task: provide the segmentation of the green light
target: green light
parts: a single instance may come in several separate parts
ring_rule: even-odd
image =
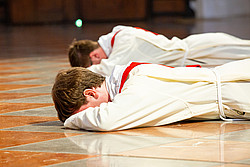
[[[76,27],[82,27],[82,20],[81,19],[77,19],[75,22]]]

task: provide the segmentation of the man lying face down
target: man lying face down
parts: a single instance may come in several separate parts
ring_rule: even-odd
[[[183,39],[176,37],[170,39],[163,35],[155,33],[136,27],[119,25],[114,27],[110,33],[101,36],[97,41],[85,40],[73,41],[68,50],[68,55],[70,63],[72,67],[85,67],[96,73],[106,76],[110,75],[115,65],[126,65],[130,62],[144,62],[158,64],[163,64],[177,67],[196,64],[214,66],[221,65],[232,61],[250,58],[250,40],[242,39],[236,37],[228,34],[218,32],[216,33],[205,33],[189,35],[189,36]]]
[[[58,73],[52,91],[52,95],[58,115],[59,119],[64,122],[64,126],[73,129],[81,129],[97,131],[109,131],[120,130],[138,127],[144,127],[164,125],[187,119],[196,120],[221,119],[225,120],[230,119],[250,119],[250,59],[246,59],[225,64],[212,69],[205,68],[183,67],[179,67],[173,68],[162,65],[137,63],[133,62],[125,66],[116,66],[111,76],[106,78],[87,69],[80,67],[75,67]]]

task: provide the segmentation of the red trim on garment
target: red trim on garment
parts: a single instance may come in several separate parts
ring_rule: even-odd
[[[201,65],[197,64],[198,65],[187,65],[184,67],[195,67],[202,68]],[[160,65],[171,68],[175,68],[176,67],[169,66],[162,64],[157,64]]]
[[[117,31],[114,35],[111,40],[111,47],[113,47],[116,35],[118,35],[116,34],[122,30],[118,30],[120,31]],[[158,33],[152,32],[148,30],[138,27],[134,27],[134,28],[143,30],[147,32],[150,32],[156,35],[160,35]]]
[[[196,67],[201,68],[201,65],[197,65],[199,64],[195,65],[187,65],[184,67]]]
[[[121,89],[122,89],[125,82],[126,81],[129,74],[132,69],[137,66],[143,64],[149,64],[151,63],[146,63],[132,62],[125,70],[123,73],[120,86],[119,91],[119,93],[121,93]]]
[[[121,92],[121,90],[123,87],[131,70],[135,67],[142,64],[152,64],[150,63],[146,63],[132,62],[125,70],[123,73],[120,86],[119,91],[120,94]],[[199,65],[188,65],[185,67],[197,67],[201,68],[201,66]],[[174,67],[161,64],[158,65],[160,65],[171,68],[176,68]]]
[[[134,28],[143,30],[147,32],[150,32],[156,35],[160,35],[159,34],[145,29],[138,27],[134,27]]]
[[[118,30],[120,31],[117,31],[114,35],[111,40],[111,47],[113,47],[116,35],[118,34],[116,33],[118,33],[122,30]]]

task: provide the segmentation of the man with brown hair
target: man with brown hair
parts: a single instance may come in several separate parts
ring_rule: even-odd
[[[90,71],[84,68],[78,67],[71,69],[67,71],[62,71],[58,74],[56,78],[56,82],[53,88],[53,93],[52,93],[55,105],[56,110],[58,111],[58,115],[59,119],[63,122],[70,116],[72,115],[72,111],[75,111],[82,107],[81,106],[85,104],[89,106],[89,107],[93,105],[89,103],[87,103],[88,99],[89,88],[90,89],[94,89],[99,90],[99,87],[105,87],[104,83],[105,77],[104,77],[99,74]],[[93,94],[94,96],[95,98],[95,94]]]
[[[111,76],[105,78],[86,69],[77,67],[61,72],[57,75],[55,83],[52,90],[52,96],[60,120],[64,122],[64,126],[73,129],[82,129],[98,131],[107,131],[120,130],[138,127],[157,126],[164,125],[187,119],[198,120],[219,119],[228,120],[237,118],[242,119],[250,119],[250,59],[246,59],[225,64],[212,69],[204,68],[180,67],[172,68],[167,66],[134,62],[126,66],[116,66]]]
[[[191,35],[186,38],[182,39],[175,37],[169,39],[165,36],[136,27],[126,26],[117,26],[113,28],[112,32],[101,36],[98,41],[99,47],[91,51],[90,47],[86,43],[86,51],[84,50],[85,46],[84,40],[72,44],[69,49],[69,57],[72,67],[77,66],[85,67],[104,76],[110,75],[115,65],[125,65],[131,62],[144,62],[158,64],[163,64],[177,67],[178,66],[183,66],[196,64],[214,66],[220,65],[232,61],[250,58],[250,40],[245,40],[223,33],[207,33]],[[97,42],[91,42],[95,47],[97,46]],[[77,61],[79,59],[79,63],[72,63]],[[78,49],[80,47],[83,49]]]
[[[68,54],[68,55],[70,62],[71,66],[74,67],[88,67],[92,65],[92,60],[91,62],[89,54],[91,53],[91,52],[99,47],[97,42],[90,40],[81,40],[77,41],[75,39],[69,47]]]

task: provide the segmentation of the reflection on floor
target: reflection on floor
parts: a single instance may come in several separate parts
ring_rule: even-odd
[[[55,76],[58,71],[69,67],[67,56],[67,47],[74,38],[81,39],[85,38],[97,40],[99,36],[110,31],[113,26],[120,23],[86,23],[80,30],[72,25],[16,26],[0,26],[0,142],[0,166],[89,166],[143,166],[170,167],[181,166],[212,166],[239,167],[250,166],[250,125],[249,121],[229,122],[217,121],[195,122],[184,122],[158,127],[135,129],[115,132],[103,133],[80,131],[65,129],[58,120],[50,95],[51,88]],[[122,24],[138,26],[163,34],[168,37],[177,36],[182,38],[192,33],[223,31],[242,38],[250,39],[250,17],[240,18],[217,20],[194,20],[162,18],[156,19],[149,22],[139,22],[121,23]]]

